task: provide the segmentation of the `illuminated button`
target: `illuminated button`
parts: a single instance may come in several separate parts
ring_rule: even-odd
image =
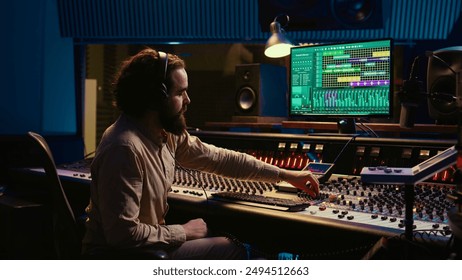
[[[374,157],[378,157],[380,153],[380,147],[372,147],[371,149],[370,156]]]
[[[404,148],[402,152],[402,153],[401,157],[406,159],[410,159],[412,155],[412,149],[410,148]]]
[[[419,154],[419,159],[424,159],[429,158],[430,154],[430,151],[428,150],[421,150]]]
[[[291,143],[290,145],[290,149],[291,151],[295,151],[297,149],[298,145],[298,143]]]
[[[317,144],[315,147],[315,152],[318,153],[322,153],[324,145],[322,144]]]
[[[364,146],[360,146],[358,147],[357,147],[356,151],[356,155],[359,156],[363,156],[365,153],[365,148]]]

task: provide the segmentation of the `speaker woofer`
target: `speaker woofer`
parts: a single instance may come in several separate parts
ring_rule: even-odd
[[[245,111],[249,111],[253,109],[257,102],[257,96],[254,90],[250,87],[245,87],[241,88],[236,96],[237,98],[237,106],[240,110]]]
[[[376,0],[331,0],[331,6],[332,12],[337,21],[345,26],[350,27],[360,26],[366,22],[374,15],[378,12]]]
[[[455,100],[449,100],[443,96],[431,97],[429,101],[438,114],[432,115],[435,119],[443,119],[448,120],[455,119],[457,115],[457,105]],[[435,94],[452,95],[455,93],[456,88],[455,86],[456,82],[454,77],[448,76],[442,76],[435,79],[428,92]]]
[[[246,64],[236,65],[235,74],[235,84],[234,105],[235,109],[234,111],[236,116],[248,116],[271,117],[283,117],[287,116],[287,100],[286,96],[287,88],[287,83],[286,68],[282,66],[267,64],[261,64],[255,63],[253,64]]]

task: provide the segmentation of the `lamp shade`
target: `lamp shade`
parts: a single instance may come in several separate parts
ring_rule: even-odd
[[[284,34],[284,30],[281,27],[279,22],[273,21],[270,25],[270,29],[272,33],[271,37],[267,41],[265,48],[265,52],[264,52],[267,57],[276,58],[282,57],[286,56],[290,54],[290,50],[293,45],[286,37]]]

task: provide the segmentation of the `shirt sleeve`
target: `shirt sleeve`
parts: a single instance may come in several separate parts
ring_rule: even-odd
[[[184,228],[180,225],[152,225],[141,223],[139,219],[140,208],[140,204],[143,188],[143,164],[136,152],[129,146],[117,146],[105,151],[104,156],[100,159],[97,178],[93,178],[97,184],[98,199],[97,204],[101,217],[101,222],[104,235],[108,244],[116,246],[137,246],[149,243],[178,244],[183,243],[186,239]]]
[[[280,181],[279,176],[280,168],[264,162],[250,155],[235,151],[218,147],[203,142],[197,137],[186,133],[179,137],[176,152],[176,156],[179,163],[186,168],[196,169],[207,172],[243,180],[252,180],[270,182],[275,182]]]

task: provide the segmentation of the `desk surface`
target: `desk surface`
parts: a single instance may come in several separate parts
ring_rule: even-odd
[[[337,122],[319,122],[297,121],[283,121],[281,122],[206,122],[204,126],[211,128],[230,128],[237,127],[260,128],[285,128],[310,129],[328,131],[337,131]],[[424,124],[415,124],[413,128],[401,128],[398,123],[363,123],[375,131],[388,132],[398,132],[421,133],[431,133],[454,134],[457,132],[457,125],[446,125]]]
[[[23,199],[19,198],[9,195],[4,194],[0,196],[0,206],[4,206],[10,208],[18,209],[34,207],[38,207],[42,206],[42,204],[33,202],[27,201]]]

